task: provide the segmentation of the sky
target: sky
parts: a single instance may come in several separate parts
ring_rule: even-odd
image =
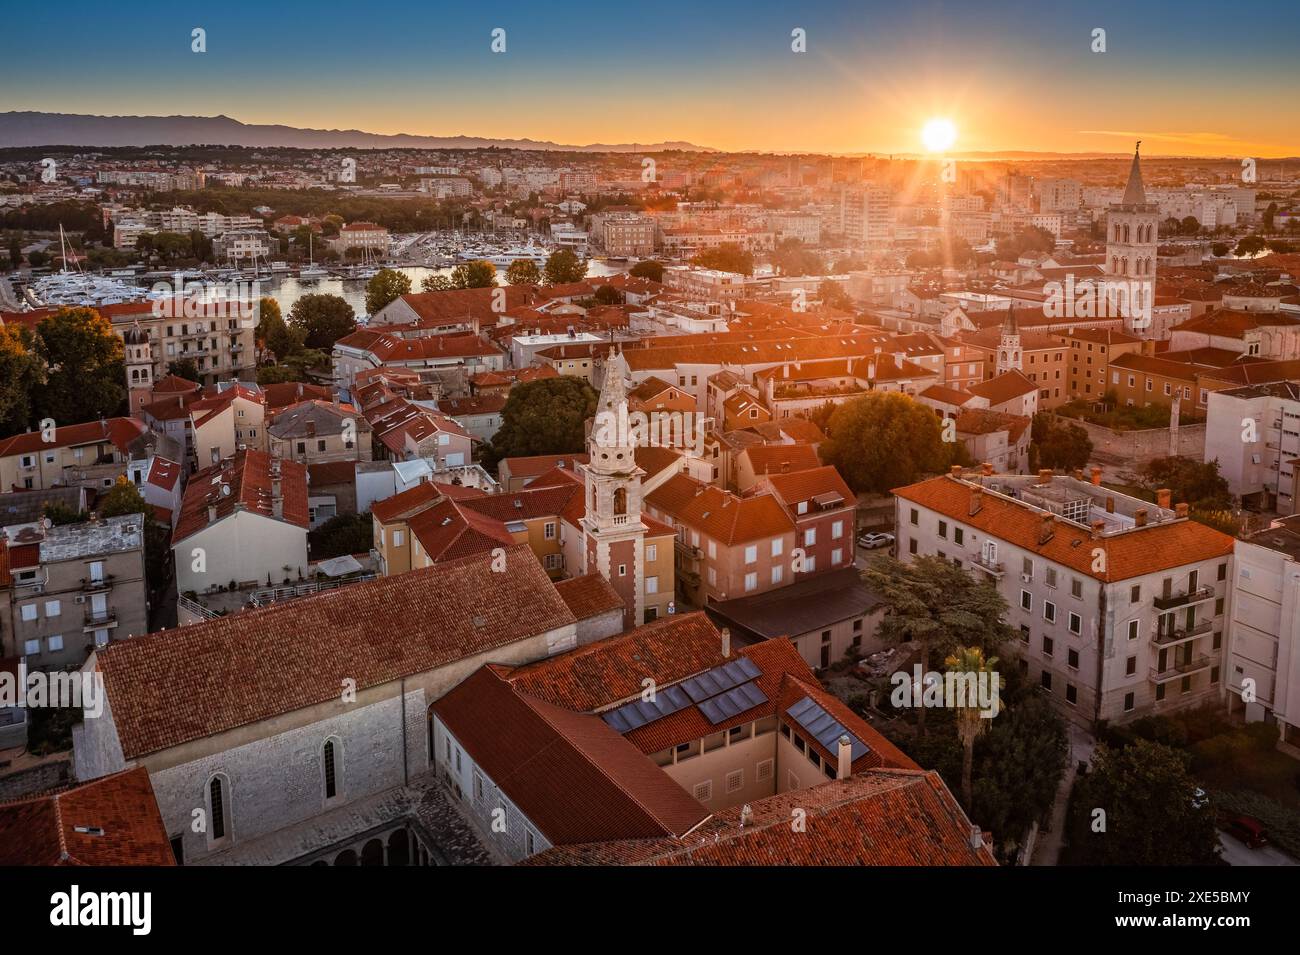
[[[226,115],[244,122],[377,132],[537,139],[569,144],[685,141],[726,150],[881,154],[922,152],[921,129],[929,118],[949,117],[958,131],[953,151],[1127,152],[1139,138],[1147,155],[1283,157],[1300,155],[1300,2],[1279,0],[1240,4],[1138,0],[897,2],[610,0],[600,3],[301,2],[294,0],[187,2],[61,0],[8,6],[0,39],[0,109],[119,115]],[[191,30],[206,30],[206,53],[191,52]],[[505,30],[505,53],[492,53],[492,30]],[[806,53],[791,50],[795,29],[805,31]],[[1105,31],[1105,52],[1092,52],[1098,29]]]

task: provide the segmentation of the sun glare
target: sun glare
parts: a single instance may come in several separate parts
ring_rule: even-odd
[[[922,139],[926,149],[932,152],[942,152],[950,148],[956,140],[957,132],[956,128],[951,120],[944,118],[931,118],[924,126],[922,132]]]

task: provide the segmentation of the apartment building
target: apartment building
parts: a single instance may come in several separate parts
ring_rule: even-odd
[[[1122,355],[1141,353],[1142,340],[1116,329],[1078,329],[1059,334],[1067,345],[1067,395],[1071,399],[1099,400],[1107,389],[1106,379],[1109,363]]]
[[[591,240],[609,256],[645,258],[654,254],[658,228],[654,217],[630,213],[599,213],[591,217],[589,227]]]
[[[202,593],[232,584],[277,585],[287,578],[297,580],[308,571],[307,532],[310,523],[306,466],[276,458],[264,452],[246,449],[190,477],[173,534],[173,543],[178,593]]]
[[[130,458],[132,445],[147,431],[145,425],[131,418],[112,418],[104,420],[55,428],[51,432],[33,431],[0,440],[0,488],[7,490],[43,490],[58,485],[73,483],[69,478],[70,472],[99,464],[126,464]]]
[[[663,275],[663,284],[669,290],[680,293],[694,301],[713,302],[732,302],[742,299],[746,293],[747,281],[743,274],[685,265],[666,266]]]
[[[1297,464],[1300,460],[1300,382],[1286,381],[1209,392],[1206,423],[1205,461],[1218,461],[1221,476],[1225,479],[1232,494],[1241,497],[1243,506],[1288,515],[1295,513],[1297,491]]]
[[[1230,711],[1242,712],[1248,721],[1266,720],[1278,724],[1282,740],[1294,743],[1300,726],[1300,518],[1293,516],[1273,521],[1269,527],[1234,543],[1234,570],[1230,611],[1228,674],[1226,686]]]
[[[330,246],[341,255],[346,255],[349,249],[360,249],[373,256],[382,258],[387,255],[389,247],[389,229],[373,223],[365,222],[355,222],[342,226],[338,236],[330,240]]]
[[[144,561],[144,514],[133,514],[69,525],[25,527],[8,540],[0,540],[0,553],[7,554],[8,573],[0,576],[0,589],[7,590],[9,617],[0,628],[0,656],[24,656],[29,669],[71,669],[80,667],[93,649],[148,632],[148,592]]]
[[[305,464],[372,460],[373,453],[370,424],[353,405],[340,402],[336,398],[332,401],[307,400],[278,411],[267,426],[267,450],[283,459]]]
[[[892,242],[893,222],[890,191],[885,187],[873,185],[863,185],[843,188],[840,197],[840,233],[855,249],[870,250],[886,247]]]
[[[896,489],[896,538],[900,556],[937,555],[990,579],[1008,603],[1008,622],[1021,640],[1003,650],[1071,718],[1087,725],[1102,720],[1117,722],[1209,701],[1221,694],[1226,660],[1226,608],[1231,578],[1233,538],[1187,518],[1187,505],[1172,506],[1169,491],[1161,491],[1156,506],[1102,487],[1099,468],[1092,468],[1092,481],[1042,471],[1036,476],[992,474],[992,467],[971,476],[955,473]]]
[[[757,481],[755,493],[771,492],[777,497],[795,524],[796,549],[792,554],[792,582],[822,570],[835,570],[851,565],[855,557],[855,524],[857,499],[834,466],[822,466],[785,473],[769,473]]]

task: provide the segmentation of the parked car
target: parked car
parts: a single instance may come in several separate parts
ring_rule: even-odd
[[[895,539],[893,534],[888,533],[864,533],[858,537],[858,545],[863,548],[874,549],[892,545]]]
[[[1198,809],[1202,808],[1207,803],[1208,799],[1206,791],[1199,787],[1194,790],[1193,797],[1191,801],[1193,808]]]
[[[1219,825],[1222,830],[1237,839],[1251,849],[1256,849],[1268,844],[1268,839],[1261,822],[1253,817],[1245,815],[1225,815],[1219,819]]]

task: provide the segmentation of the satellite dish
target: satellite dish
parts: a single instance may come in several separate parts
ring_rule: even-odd
[[[221,493],[223,497],[230,495],[231,491],[231,487],[227,484],[223,484],[221,487]]]
[[[42,522],[43,527],[48,530],[52,527],[52,523],[51,518],[45,517]]]

